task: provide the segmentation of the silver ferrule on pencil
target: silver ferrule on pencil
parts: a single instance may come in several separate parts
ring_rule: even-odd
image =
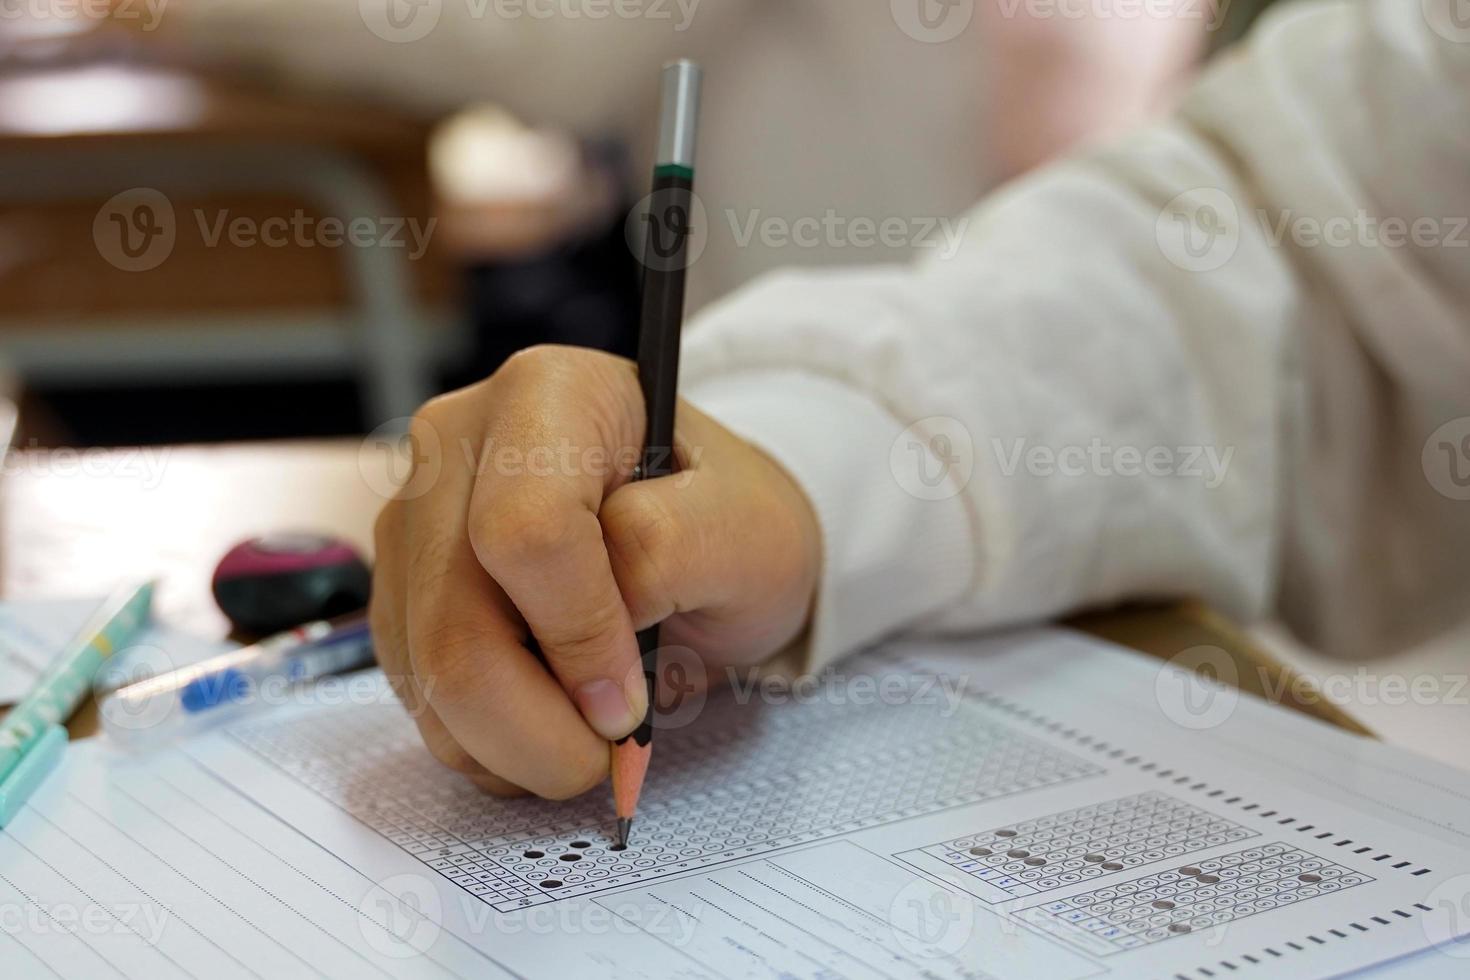
[[[656,164],[660,166],[677,166],[694,170],[702,76],[702,69],[690,60],[679,60],[665,66],[662,77],[659,139]]]

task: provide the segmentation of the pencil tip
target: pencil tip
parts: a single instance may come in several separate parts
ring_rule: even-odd
[[[617,843],[620,848],[625,848],[628,843],[632,822],[631,818],[619,818],[617,821],[617,835],[618,839]]]

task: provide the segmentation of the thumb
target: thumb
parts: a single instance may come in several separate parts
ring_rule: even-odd
[[[763,659],[798,634],[807,617],[820,558],[814,519],[807,504],[785,473],[764,455],[691,408],[681,420],[680,453],[687,461],[691,444],[702,450],[678,476],[622,486],[606,498],[599,515],[612,572],[635,629],[665,622],[661,643],[690,646],[710,660]]]
[[[721,498],[704,473],[696,472],[623,486],[607,498],[599,516],[614,577],[636,630],[661,623],[673,615],[722,605],[735,584],[713,570],[712,556],[731,547],[726,528],[729,516],[721,512]]]

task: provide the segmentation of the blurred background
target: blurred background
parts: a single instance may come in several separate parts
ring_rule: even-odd
[[[929,246],[920,229],[959,214],[989,189],[1077,145],[1106,138],[1168,108],[1204,56],[1236,40],[1263,4],[1224,0],[223,0],[0,0],[0,390],[17,447],[134,445],[356,434],[406,415],[431,394],[484,377],[515,350],[544,341],[631,352],[639,268],[625,228],[647,186],[659,66],[671,57],[696,57],[708,70],[698,187],[707,239],[690,275],[693,308],[780,266],[905,261]],[[856,223],[895,220],[901,235],[858,235]]]

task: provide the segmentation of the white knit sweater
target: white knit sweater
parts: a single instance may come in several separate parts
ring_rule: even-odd
[[[1242,618],[1278,613],[1310,643],[1345,656],[1385,652],[1433,634],[1465,616],[1470,590],[1470,31],[1463,0],[1335,0],[1287,5],[1206,75],[1175,118],[1105,151],[1043,171],[992,196],[968,216],[961,248],[906,267],[773,274],[700,316],[686,341],[685,389],[694,401],[781,460],[814,500],[825,538],[825,566],[809,653],[817,664],[892,633],[976,631],[1132,598],[1197,595]]]

